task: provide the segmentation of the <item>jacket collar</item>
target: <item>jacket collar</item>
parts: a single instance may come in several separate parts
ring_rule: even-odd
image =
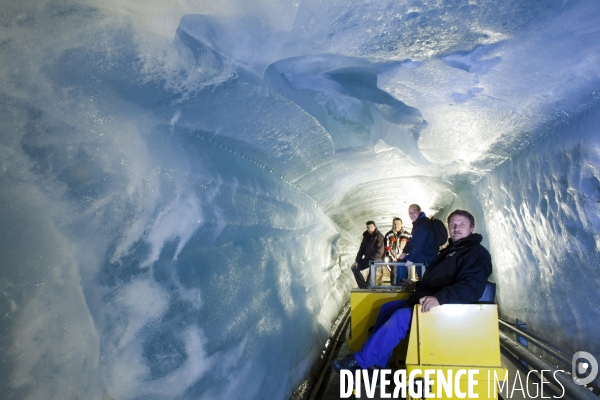
[[[422,219],[426,217],[426,214],[423,212],[421,212],[416,220],[412,222],[413,226],[414,226],[419,223],[420,223]]]
[[[448,249],[453,248],[460,248],[471,245],[481,243],[482,239],[482,235],[481,235],[477,233],[473,233],[468,236],[455,242],[450,238],[449,240],[449,244]]]
[[[370,236],[373,237],[377,236],[377,235],[379,232],[377,227],[376,229],[371,236],[370,233],[369,235],[368,231],[364,231],[363,236],[368,237]]]

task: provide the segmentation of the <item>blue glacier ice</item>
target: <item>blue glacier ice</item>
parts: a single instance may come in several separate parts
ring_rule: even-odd
[[[600,3],[589,0],[544,1],[516,0],[284,1],[202,1],[22,0],[0,4],[0,354],[0,397],[7,399],[287,399],[306,376],[328,340],[334,322],[354,284],[349,268],[366,221],[373,218],[384,231],[396,215],[408,222],[407,207],[413,202],[442,219],[456,206],[472,210],[493,258],[501,316],[527,322],[529,330],[569,352],[588,351],[600,359],[600,305],[600,25]]]

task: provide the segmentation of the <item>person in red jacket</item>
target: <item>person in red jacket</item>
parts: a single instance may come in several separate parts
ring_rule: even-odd
[[[392,223],[392,229],[384,235],[385,241],[385,255],[389,257],[389,261],[396,262],[404,247],[410,238],[410,233],[403,229],[403,223],[401,219],[395,216]]]
[[[385,241],[385,261],[389,261],[396,262],[404,247],[411,237],[410,233],[403,229],[403,223],[401,219],[395,216],[392,223],[392,229],[384,235]],[[390,274],[392,285],[397,285],[396,278],[396,274],[393,268]]]

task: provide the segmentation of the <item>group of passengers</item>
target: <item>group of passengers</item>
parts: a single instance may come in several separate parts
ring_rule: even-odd
[[[428,312],[433,308],[447,304],[467,304],[477,302],[482,296],[486,287],[487,280],[492,271],[491,255],[481,244],[482,236],[474,232],[475,222],[472,214],[464,210],[455,210],[447,218],[450,237],[441,250],[436,239],[435,227],[418,205],[412,204],[409,208],[409,215],[413,223],[412,235],[402,250],[401,244],[407,234],[402,229],[402,222],[395,219],[392,230],[384,237],[377,229],[374,221],[368,221],[361,245],[355,261],[351,266],[359,288],[369,288],[360,270],[368,268],[370,260],[381,261],[385,251],[392,261],[402,260],[409,266],[415,263],[426,263],[426,270],[419,282],[402,279],[402,284],[412,293],[408,299],[388,302],[381,307],[372,333],[360,350],[347,358],[333,361],[330,366],[338,373],[343,369],[352,370],[374,368],[385,368],[393,350],[406,336],[411,323],[414,305],[419,304],[422,312]]]
[[[415,263],[429,263],[437,254],[439,247],[437,243],[435,231],[430,220],[417,204],[411,204],[408,210],[409,216],[413,224],[412,235],[403,229],[403,224],[401,219],[397,217],[393,219],[392,228],[385,236],[379,232],[374,221],[367,221],[367,229],[363,234],[363,238],[355,260],[351,267],[359,288],[364,289],[370,288],[363,275],[362,271],[370,267],[370,261],[384,261],[384,257],[388,257],[385,261],[405,261],[407,266],[411,266]]]

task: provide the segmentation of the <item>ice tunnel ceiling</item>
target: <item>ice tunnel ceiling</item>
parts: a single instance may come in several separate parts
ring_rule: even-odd
[[[167,8],[158,1],[139,11],[135,2],[115,10],[111,2],[55,7],[42,3],[30,10],[30,18],[15,6],[5,6],[4,20],[7,40],[29,44],[32,37],[50,29],[54,34],[44,39],[50,44],[15,58],[38,57],[43,66],[57,62],[62,69],[48,67],[29,73],[47,75],[53,83],[66,88],[87,85],[108,113],[115,96],[151,111],[154,122],[183,131],[197,131],[273,171],[315,199],[341,226],[352,231],[361,229],[364,218],[387,221],[392,214],[404,213],[407,204],[417,202],[434,212],[453,198],[456,187],[471,183],[544,135],[546,129],[582,113],[598,101],[600,43],[597,39],[600,7],[591,1],[542,2],[502,1],[482,3],[475,1],[346,2],[342,4],[315,1],[258,3],[251,6],[228,2],[228,8],[218,2],[188,2]],[[94,24],[69,24],[83,13]],[[61,40],[59,34],[69,26],[73,40]],[[34,17],[33,30],[24,29]]]
[[[222,63],[232,63],[239,81],[262,86],[290,101],[319,124],[308,134],[306,124],[296,138],[313,135],[315,140],[328,142],[308,149],[285,139],[267,151],[272,155],[289,146],[297,148],[293,157],[315,160],[312,167],[288,170],[284,177],[317,200],[338,223],[350,230],[360,230],[365,219],[387,221],[392,214],[405,211],[406,205],[417,201],[433,211],[452,200],[456,188],[473,182],[537,140],[551,127],[568,121],[597,104],[600,60],[597,20],[600,8],[591,2],[530,3],[504,2],[493,5],[474,2],[401,2],[349,3],[336,6],[319,2],[302,2],[295,9],[295,22],[289,26],[269,25],[265,28],[261,19],[213,18],[202,15],[186,15],[179,24],[178,38],[196,53],[196,63],[209,51]],[[282,137],[299,126],[292,122],[290,127],[280,127]],[[273,169],[281,170],[281,161],[274,160]],[[233,128],[220,131],[226,136]]]

